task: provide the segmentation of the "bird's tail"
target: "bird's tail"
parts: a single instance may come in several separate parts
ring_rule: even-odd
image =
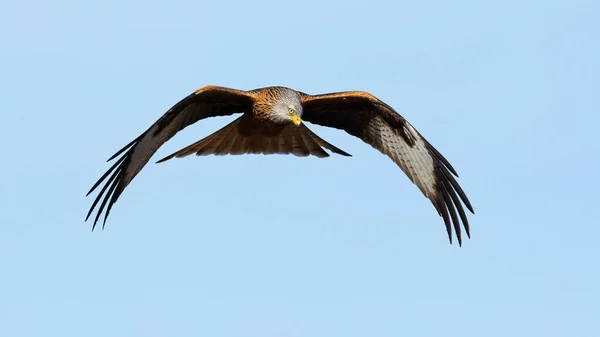
[[[323,148],[344,156],[351,156],[351,155],[320,138],[303,124],[297,126],[293,124],[279,125],[267,124],[255,120],[250,116],[243,115],[221,129],[199,141],[184,148],[158,161],[160,163],[175,157],[181,158],[194,153],[199,156],[212,154],[216,155],[265,154],[292,154],[298,156],[306,156],[313,155],[319,157],[328,157],[329,155]]]

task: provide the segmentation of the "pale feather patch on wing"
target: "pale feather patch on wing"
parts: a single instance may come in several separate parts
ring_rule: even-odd
[[[123,178],[123,182],[125,186],[137,175],[157,150],[180,129],[181,124],[187,113],[180,113],[165,127],[156,135],[156,131],[159,127],[158,123],[154,124],[139,141],[131,155],[129,164],[126,168]]]
[[[380,118],[377,117],[372,119],[369,125],[368,130],[372,133],[371,137],[375,137],[379,134],[380,151],[390,157],[407,175],[412,182],[416,184],[421,191],[429,198],[436,193],[435,186],[435,178],[433,158],[426,148],[426,145],[421,137],[413,133],[415,137],[415,144],[411,146],[398,134],[399,130],[392,128]]]
[[[368,126],[365,140],[371,143],[383,153],[390,157],[406,174],[409,178],[433,204],[444,221],[450,242],[452,242],[452,228],[453,226],[460,246],[462,242],[460,223],[461,219],[467,235],[470,238],[469,224],[460,201],[462,200],[469,210],[473,211],[469,201],[450,171],[446,161],[408,122],[401,128],[394,128],[378,117],[374,117]],[[413,144],[408,144],[405,139],[406,134],[400,134],[400,132],[409,132],[408,136],[413,140]]]

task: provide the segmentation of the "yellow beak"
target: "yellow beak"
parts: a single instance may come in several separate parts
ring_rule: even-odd
[[[301,118],[298,116],[294,116],[296,115],[289,117],[291,118],[293,123],[297,126],[299,126],[302,122]]]

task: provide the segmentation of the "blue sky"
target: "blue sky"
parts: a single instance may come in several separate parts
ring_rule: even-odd
[[[0,336],[433,336],[599,336],[600,300],[598,194],[600,82],[599,3],[592,1],[372,1],[356,3],[338,1],[266,2],[262,1],[126,2],[22,1],[0,5],[1,174],[0,179]],[[208,135],[234,118],[210,119],[189,127],[163,146],[116,203],[104,231],[93,231],[83,220],[93,199],[84,194],[109,166],[104,160],[147,128],[177,101],[206,83],[244,89],[280,84],[310,93],[366,89],[394,107],[451,161],[477,213],[470,217],[473,237],[460,247],[448,243],[443,223],[431,205],[388,158],[341,131],[310,125],[320,136],[354,156],[323,159],[288,156],[188,157],[157,165],[154,161]]]

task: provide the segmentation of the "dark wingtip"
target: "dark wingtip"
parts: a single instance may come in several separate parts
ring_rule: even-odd
[[[143,137],[145,133],[144,133],[139,136],[126,145],[110,157],[107,161],[108,162],[109,162],[114,159],[125,151],[130,147],[137,142]]]
[[[93,221],[95,222],[93,223],[91,231],[93,232],[94,231],[97,224],[97,221]],[[87,217],[86,220],[87,222]]]
[[[104,224],[110,211],[110,210],[123,189],[121,172],[128,166],[126,160],[129,160],[132,152],[135,148],[136,144],[146,133],[143,133],[121,149],[107,160],[110,161],[123,154],[96,182],[85,196],[88,196],[104,182],[103,186],[96,197],[85,218],[85,222],[87,222],[101,199],[103,199],[95,217],[92,227],[92,231],[94,231],[102,212],[110,199],[107,210],[104,217]]]
[[[86,195],[86,197],[88,196],[114,171],[126,158],[126,156],[123,156],[111,166],[91,188]]]
[[[438,212],[443,219],[447,232],[450,243],[451,245],[452,243],[452,228],[451,221],[449,217],[448,210],[446,205],[443,201],[443,198],[441,198],[436,201],[437,205],[435,206],[438,208]]]
[[[173,156],[169,156],[165,157],[155,162],[156,164],[165,162],[166,161],[173,158]]]
[[[465,199],[463,200],[465,205],[472,214],[475,214],[474,210],[470,202],[466,196],[465,194]]]
[[[332,152],[343,156],[352,157],[352,155],[347,152],[336,147],[330,144],[329,145],[333,147],[329,149],[332,151]]]
[[[343,156],[352,157],[352,155],[338,148],[333,145],[326,142],[324,143],[326,144],[319,144],[322,146],[326,148],[332,152],[333,153],[338,154]]]

